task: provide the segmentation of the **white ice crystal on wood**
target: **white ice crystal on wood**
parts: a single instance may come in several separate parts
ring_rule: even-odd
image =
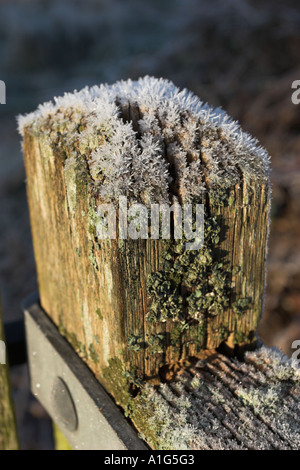
[[[226,189],[240,183],[242,179],[249,181],[267,181],[269,172],[269,159],[266,151],[221,109],[213,109],[187,90],[181,90],[168,81],[147,76],[136,81],[120,81],[113,85],[101,85],[66,94],[40,106],[35,112],[18,118],[19,131],[23,136],[25,127],[34,131],[40,129],[43,122],[50,119],[68,143],[77,142],[82,155],[86,156],[91,176],[99,188],[99,195],[107,201],[112,201],[122,194],[135,199],[139,198],[143,203],[169,202],[174,194],[183,202],[189,202],[194,198],[198,198],[208,189]],[[84,130],[78,130],[82,121]]]
[[[156,390],[152,386],[147,385],[148,398],[153,406],[153,414],[148,420],[148,425],[155,430],[160,449],[256,449],[300,449],[300,392],[299,388],[300,370],[298,366],[277,350],[263,347],[255,351],[246,353],[245,360],[230,359],[220,354],[214,354],[192,366],[179,372],[173,382],[161,384]]]

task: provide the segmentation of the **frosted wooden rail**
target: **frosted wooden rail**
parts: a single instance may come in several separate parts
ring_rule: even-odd
[[[227,358],[220,353],[232,354],[255,348],[255,334],[263,306],[267,238],[269,229],[270,192],[268,155],[260,146],[221,110],[214,110],[186,90],[181,91],[169,82],[146,77],[136,82],[129,81],[75,92],[40,106],[36,112],[19,118],[19,128],[23,136],[28,196],[41,304],[73,347],[132,420],[147,442],[154,448],[178,448],[294,447],[299,440],[297,425],[286,419],[291,414],[295,420],[297,371],[290,364],[280,365],[278,357],[267,350],[253,353],[243,362]],[[100,240],[100,203],[117,205],[120,197],[125,196],[129,205],[140,203],[149,208],[153,204],[170,204],[203,203],[205,210],[204,246],[199,250],[185,250],[184,240],[122,239],[118,232],[116,239]],[[281,400],[285,400],[282,427],[272,414]],[[284,379],[275,372],[270,379],[266,363],[273,371],[284,366]],[[259,435],[255,429],[258,423],[262,431]]]

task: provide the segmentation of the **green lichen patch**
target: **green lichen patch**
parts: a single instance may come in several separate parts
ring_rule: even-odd
[[[233,310],[238,316],[242,316],[247,310],[249,307],[251,303],[250,299],[248,298],[240,298],[242,299],[238,299],[233,305]]]
[[[99,319],[102,320],[103,320],[103,314],[102,316],[100,308],[97,308],[96,310],[96,314]]]
[[[93,268],[97,271],[99,270],[97,259],[95,253],[95,245],[92,240],[89,240],[88,243],[88,257]]]
[[[182,334],[188,327],[188,324],[184,321],[180,321],[182,322],[174,322],[174,323],[170,332],[170,341],[172,346],[175,347],[179,345],[181,340]]]
[[[222,221],[221,216],[210,216],[205,210],[204,225],[204,244],[200,250],[185,250],[186,239],[166,241],[161,257],[161,270],[150,275],[147,280],[148,294],[151,300],[149,311],[146,319],[151,322],[165,322],[170,319],[175,323],[170,334],[170,345],[175,347],[182,343],[182,325],[186,325],[191,332],[195,330],[195,324],[198,324],[198,336],[193,340],[199,350],[205,347],[207,326],[216,316],[222,316],[229,307],[235,295],[234,286],[231,281],[231,276],[240,272],[241,266],[230,267],[226,252],[220,250],[220,242]],[[243,317],[251,306],[251,298],[237,298],[232,306],[233,311],[237,318]],[[231,332],[223,319],[221,324],[215,332],[216,338],[220,344],[228,338]],[[236,331],[235,341],[245,341],[247,334]]]
[[[124,365],[119,358],[115,357],[108,360],[108,367],[103,368],[102,372],[102,376],[108,391],[112,394],[117,404],[121,405],[126,412],[133,395],[130,394],[130,383],[126,375],[126,370]]]
[[[75,248],[75,252],[78,257],[82,256],[81,255],[81,248]]]
[[[135,335],[131,334],[132,335],[129,335],[127,343],[128,345],[128,349],[136,352],[142,349],[143,345],[143,337],[139,335]]]
[[[241,389],[237,391],[237,394],[244,404],[251,407],[254,411],[256,413],[261,415],[266,413],[277,414],[281,414],[283,410],[280,405],[281,400],[286,393],[284,389],[286,388],[280,384],[265,384],[259,387],[251,387],[248,389]]]
[[[223,324],[218,327],[215,333],[219,340],[220,344],[224,341],[229,337],[230,333],[229,327],[227,325]]]
[[[220,184],[216,186],[209,190],[209,200],[212,206],[221,207],[227,206],[228,205],[232,205],[232,198],[230,199],[229,193],[229,189],[231,185],[231,179],[227,180],[227,185],[224,185]],[[223,180],[226,181],[226,179]]]
[[[168,319],[177,320],[183,318],[183,299],[179,291],[179,285],[170,272],[168,277],[166,272],[157,272],[148,277],[147,285],[148,289],[148,293],[152,300],[149,313],[147,317],[149,321],[157,321],[164,322]]]
[[[93,363],[97,364],[99,361],[99,356],[95,349],[94,345],[91,343],[89,346],[88,350],[89,352],[89,357]]]
[[[148,277],[148,293],[152,301],[149,312],[147,317],[149,321],[155,321],[164,322],[168,319],[187,324],[192,321],[198,322],[200,331],[208,319],[222,313],[229,304],[230,299],[229,272],[220,260],[215,259],[215,249],[220,240],[220,221],[215,218],[205,217],[204,244],[200,250],[184,250],[185,239],[167,244],[162,256],[162,269]],[[179,339],[181,326],[176,326],[171,333],[171,342],[175,345],[175,338]]]
[[[262,347],[258,350],[253,352],[246,352],[246,361],[250,363],[255,363],[259,369],[263,369],[266,375],[269,380],[274,382],[278,381],[283,382],[290,382],[296,384],[300,384],[300,370],[299,366],[296,361],[292,362],[287,356],[283,355],[280,351],[276,349],[271,349],[266,347]]]
[[[191,407],[191,403],[187,397],[172,395],[173,406],[169,405],[168,400],[164,399],[163,395],[157,392],[153,386],[145,385],[140,395],[130,403],[129,410],[132,418],[151,447],[157,450],[186,450],[191,448],[191,443],[197,438],[197,432],[195,427],[191,425],[189,421],[188,412]],[[163,384],[160,388],[162,392],[166,389]]]
[[[147,352],[150,354],[158,354],[163,352],[165,348],[166,340],[166,334],[164,333],[158,333],[154,334],[151,334],[146,336],[148,349]]]
[[[87,353],[85,344],[80,342],[74,332],[69,332],[65,327],[63,323],[63,319],[61,318],[60,317],[58,327],[59,331],[67,340],[78,354],[83,358],[87,358]]]
[[[254,344],[256,343],[254,331],[246,332],[246,333],[242,331],[236,330],[235,332],[234,330],[233,338],[234,344],[239,345],[252,344],[250,343]]]

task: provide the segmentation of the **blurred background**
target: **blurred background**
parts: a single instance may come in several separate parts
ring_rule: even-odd
[[[19,136],[16,131],[15,115],[33,111],[40,103],[64,92],[103,82],[112,83],[119,79],[134,78],[147,74],[171,79],[178,86],[188,88],[214,106],[221,106],[248,131],[259,139],[272,155],[272,180],[273,192],[272,219],[265,309],[259,331],[262,340],[268,345],[278,347],[290,355],[292,342],[300,337],[300,107],[291,103],[291,83],[300,78],[300,6],[298,0],[129,0],[27,0],[9,1],[1,0],[0,5],[0,79],[5,81],[7,88],[7,104],[0,107],[0,281],[5,322],[21,317],[20,301],[37,288],[26,197],[25,177]],[[12,368],[12,380],[22,449],[51,449],[53,445],[51,423],[44,410],[30,394],[26,365]]]

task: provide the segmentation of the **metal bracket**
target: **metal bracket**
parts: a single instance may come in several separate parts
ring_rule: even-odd
[[[148,450],[146,444],[139,438],[137,433],[89,369],[75,352],[69,344],[60,334],[57,328],[39,305],[38,299],[36,295],[27,299],[23,305],[27,340],[28,358],[32,391],[64,434],[74,449],[85,450]]]

